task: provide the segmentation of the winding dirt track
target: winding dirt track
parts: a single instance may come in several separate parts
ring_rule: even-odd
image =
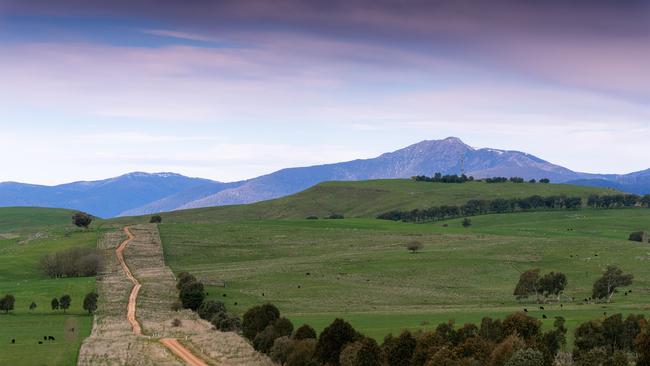
[[[131,291],[127,308],[127,319],[131,325],[135,335],[142,335],[142,329],[140,324],[136,318],[136,301],[141,285],[139,281],[134,276],[124,260],[124,249],[135,237],[131,232],[127,226],[123,229],[128,238],[122,242],[116,249],[116,255],[126,275],[134,285]],[[184,361],[187,365],[194,366],[209,366],[202,360],[193,354],[186,348],[173,338],[164,338],[159,341],[172,352]]]

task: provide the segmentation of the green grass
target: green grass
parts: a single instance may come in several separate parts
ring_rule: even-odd
[[[530,312],[535,316],[548,315],[545,326],[550,326],[554,315],[566,316],[569,326],[600,316],[605,312],[648,312],[650,297],[650,245],[626,241],[629,231],[650,230],[650,209],[595,210],[576,211],[550,211],[472,217],[472,227],[463,228],[458,219],[430,224],[415,224],[368,219],[322,220],[271,220],[204,223],[164,223],[160,227],[167,263],[176,271],[187,270],[196,274],[208,284],[209,297],[224,300],[229,309],[240,314],[251,306],[265,302],[272,302],[297,323],[307,322],[321,328],[337,317],[345,318],[361,331],[379,339],[390,332],[396,333],[405,328],[434,327],[437,323],[453,319],[460,324],[487,316],[501,317],[526,307],[532,309],[536,307],[533,303],[520,304],[511,295],[521,270],[532,268],[565,272],[570,280],[565,295],[576,297],[572,304],[565,296],[563,309],[553,305],[545,311]],[[591,286],[607,264],[616,264],[636,276],[631,296],[616,295],[614,304],[583,305],[580,300],[591,295]],[[425,244],[423,252],[410,255],[403,245],[414,238]],[[227,282],[227,288],[214,286],[223,280]]]
[[[67,210],[31,208],[0,208],[0,228],[4,235],[0,237],[0,297],[9,292],[16,297],[15,310],[8,314],[0,314],[0,365],[75,365],[81,341],[90,333],[93,319],[82,310],[83,297],[95,287],[95,278],[78,278],[50,279],[39,272],[38,263],[42,257],[49,253],[76,246],[95,248],[98,232],[93,230],[83,231],[72,227],[70,219],[71,212]],[[66,313],[51,311],[50,302],[53,297],[59,297],[68,293],[72,298],[72,306]],[[37,343],[44,336],[55,336],[56,342],[45,342],[41,346]],[[74,337],[66,336],[66,325],[70,328],[75,327]],[[38,305],[32,313],[27,309],[33,300]],[[11,344],[11,339],[16,339],[16,344]]]
[[[470,182],[463,184],[452,184],[423,182],[401,179],[348,182],[330,182],[322,183],[297,194],[273,200],[247,205],[235,205],[171,212],[162,215],[165,222],[188,222],[192,223],[243,220],[302,218],[313,215],[320,217],[326,217],[333,213],[342,214],[348,217],[358,217],[373,218],[381,213],[393,210],[407,210],[442,205],[458,205],[466,203],[470,199],[487,199],[525,197],[536,195],[546,196],[564,194],[571,196],[587,197],[591,194],[612,194],[612,190],[601,188],[554,184],[508,183],[489,184],[481,182]]]

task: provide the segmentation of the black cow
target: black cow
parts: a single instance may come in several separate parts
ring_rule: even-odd
[[[51,336],[48,336],[48,340],[55,341],[56,340],[55,337]]]

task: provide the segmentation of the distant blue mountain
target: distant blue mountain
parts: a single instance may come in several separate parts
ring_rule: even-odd
[[[101,181],[71,183],[52,187],[9,182],[0,184],[0,206],[29,206],[58,207],[82,210],[103,217],[137,215],[191,208],[248,203],[285,196],[298,192],[324,181],[340,180],[344,181],[389,178],[408,178],[415,175],[431,175],[437,172],[445,174],[458,174],[464,172],[477,178],[500,176],[518,176],[527,179],[549,178],[552,182],[607,187],[638,194],[650,194],[650,169],[625,175],[580,173],[548,162],[532,155],[522,152],[486,148],[478,149],[468,146],[457,138],[451,137],[441,140],[427,140],[393,152],[383,154],[375,158],[314,166],[283,169],[273,173],[244,181],[225,183],[204,179],[187,177],[172,173],[133,173]]]
[[[0,183],[0,206],[30,206],[67,208],[81,210],[102,217],[111,217],[116,216],[128,209],[138,207],[185,190],[207,185],[215,187],[214,192],[218,191],[219,183],[210,180],[197,178],[189,178],[175,173],[160,173],[152,174],[136,172],[109,179],[96,181],[84,181],[52,186],[35,185],[10,182]]]

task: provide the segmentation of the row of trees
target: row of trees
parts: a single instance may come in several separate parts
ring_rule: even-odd
[[[582,197],[570,197],[563,195],[543,197],[536,195],[525,198],[502,199],[486,200],[469,200],[466,204],[459,206],[453,206],[447,205],[431,207],[426,209],[416,209],[409,211],[399,211],[395,210],[377,215],[378,219],[421,223],[456,218],[466,216],[472,216],[497,213],[509,213],[513,212],[537,210],[562,209],[568,210],[582,208]]]
[[[544,275],[540,275],[540,269],[531,269],[521,273],[520,277],[513,294],[519,300],[532,296],[536,296],[538,302],[543,303],[549,296],[553,296],[559,302],[560,296],[566,288],[568,281],[565,274],[558,272],[551,272]],[[593,285],[591,299],[603,301],[611,302],[613,295],[618,292],[619,288],[631,285],[633,280],[633,275],[624,273],[619,267],[610,265],[606,269],[600,278],[597,279]]]
[[[458,327],[452,322],[439,324],[434,330],[414,333],[403,331],[399,336],[387,335],[381,344],[357,331],[343,319],[336,319],[318,335],[312,327],[304,325],[294,330],[293,324],[281,315],[278,309],[270,304],[252,307],[244,314],[242,327],[244,336],[250,340],[256,350],[267,354],[280,365],[293,366],[313,365],[352,366],[427,366],[450,365],[527,366],[572,365],[581,366],[604,365],[627,365],[636,361],[637,365],[650,365],[650,325],[642,315],[630,315],[624,319],[620,313],[600,320],[589,321],[578,326],[575,332],[575,341],[572,353],[562,352],[566,346],[566,329],[564,317],[555,317],[552,330],[542,331],[542,322],[523,313],[512,314],[503,319],[483,318],[480,325],[468,324]]]
[[[411,178],[416,181],[444,183],[462,183],[475,181],[474,177],[463,174],[459,175],[455,174],[451,175],[444,175],[438,172],[432,176],[418,175]],[[507,182],[518,183],[523,183],[526,181],[521,177],[490,177],[488,178],[475,180],[478,181],[482,181],[488,183],[503,183]],[[550,183],[550,179],[544,178],[539,180],[539,183]],[[536,179],[530,179],[528,183],[537,183]]]
[[[70,307],[72,302],[71,296],[66,294],[58,298],[54,297],[51,301],[51,310],[63,310],[64,314]],[[98,293],[92,292],[86,295],[83,302],[83,309],[87,311],[90,315],[97,309]],[[6,294],[4,297],[0,298],[0,311],[8,312],[14,310],[15,298],[12,294]],[[29,310],[32,311],[37,308],[37,305],[34,301],[29,306]]]
[[[237,317],[227,312],[226,306],[223,302],[214,300],[207,300],[203,283],[198,280],[195,276],[187,272],[180,272],[177,277],[177,288],[179,291],[179,297],[180,307],[194,311],[202,318],[212,323],[215,328],[222,331],[237,331],[241,329],[241,320]]]
[[[631,194],[616,194],[614,195],[590,195],[587,200],[587,206],[593,208],[604,208],[608,209],[612,208],[633,207],[641,207],[650,208],[650,194],[642,196]]]
[[[40,268],[43,274],[52,278],[65,277],[79,277],[94,276],[102,269],[102,259],[95,249],[79,247],[74,247],[62,251],[51,253],[41,259],[40,264]]]

